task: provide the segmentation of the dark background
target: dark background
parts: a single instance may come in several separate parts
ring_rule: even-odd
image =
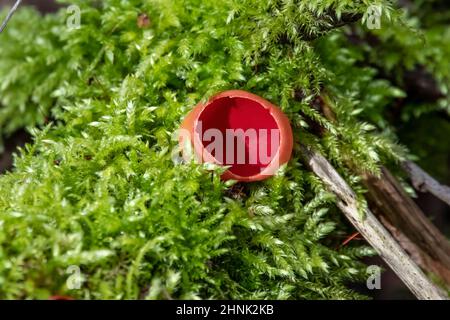
[[[370,291],[363,286],[356,288],[358,290],[377,299],[414,299],[414,297],[398,278],[384,263],[380,258],[371,258],[366,263],[379,265],[384,267],[386,271],[382,274],[381,281],[381,290],[374,290]],[[427,194],[419,194],[416,200],[418,204],[429,216],[432,221],[445,233],[449,235],[450,225],[450,209],[442,202],[431,195]],[[30,139],[25,131],[19,131],[5,141],[5,152],[0,155],[0,173],[10,169],[12,164],[12,155],[18,146],[23,146]],[[51,12],[57,10],[59,6],[52,0],[24,0],[21,5],[31,5],[36,7],[42,12]],[[14,4],[16,0],[0,0],[0,7]],[[450,174],[445,177],[436,177],[443,182],[450,186]],[[448,162],[447,171],[450,172],[450,155],[446,155]]]

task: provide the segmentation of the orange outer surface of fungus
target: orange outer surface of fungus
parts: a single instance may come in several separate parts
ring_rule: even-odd
[[[201,142],[198,134],[195,130],[199,119],[204,111],[215,102],[221,99],[228,98],[232,99],[239,98],[246,99],[256,103],[260,106],[267,110],[274,120],[279,131],[279,146],[276,153],[271,162],[258,173],[245,176],[239,175],[228,170],[220,177],[224,180],[234,180],[246,182],[260,181],[274,175],[279,167],[289,161],[291,157],[293,146],[293,135],[289,120],[285,114],[276,106],[259,96],[242,90],[229,90],[213,96],[207,103],[200,103],[186,116],[181,125],[180,129],[188,130],[190,141],[194,146],[194,151],[202,161],[222,165],[214,156],[205,151],[205,148]],[[179,138],[181,146],[185,146],[184,137]],[[252,116],[243,114],[243,117]],[[278,156],[278,161],[274,161],[273,159],[277,159]]]

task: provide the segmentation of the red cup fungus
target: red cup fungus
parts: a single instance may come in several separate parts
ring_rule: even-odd
[[[194,151],[197,161],[229,166],[228,170],[221,176],[223,180],[234,180],[248,182],[263,180],[274,175],[280,166],[288,162],[291,156],[293,145],[293,134],[288,118],[279,108],[263,98],[248,92],[240,90],[233,90],[223,92],[213,97],[206,103],[199,103],[186,117],[181,126],[179,142],[184,150],[186,139],[189,139]]]

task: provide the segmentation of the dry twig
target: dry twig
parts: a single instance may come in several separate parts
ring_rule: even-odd
[[[444,202],[450,205],[450,187],[441,184],[416,164],[410,161],[406,161],[402,164],[404,169],[408,174],[415,189],[421,192],[428,192],[432,194]]]
[[[17,0],[13,7],[11,8],[2,24],[1,23],[0,29],[0,33],[4,32],[3,31],[6,27],[9,21],[12,17],[15,12],[18,8],[22,1],[23,0]]]
[[[358,210],[356,195],[351,189],[345,181],[325,158],[306,147],[302,146],[302,154],[311,170],[314,172],[337,197],[337,205],[355,227],[374,248],[384,260],[407,286],[418,299],[430,299],[441,300],[448,299],[447,295],[438,287],[428,279],[421,269],[417,266],[404,250],[369,209],[366,209],[365,218],[362,219]]]

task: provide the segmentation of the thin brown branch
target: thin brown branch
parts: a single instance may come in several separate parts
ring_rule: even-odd
[[[441,184],[416,164],[410,161],[405,161],[402,165],[405,171],[409,175],[412,184],[417,191],[430,193],[449,205],[450,205],[450,187]]]

